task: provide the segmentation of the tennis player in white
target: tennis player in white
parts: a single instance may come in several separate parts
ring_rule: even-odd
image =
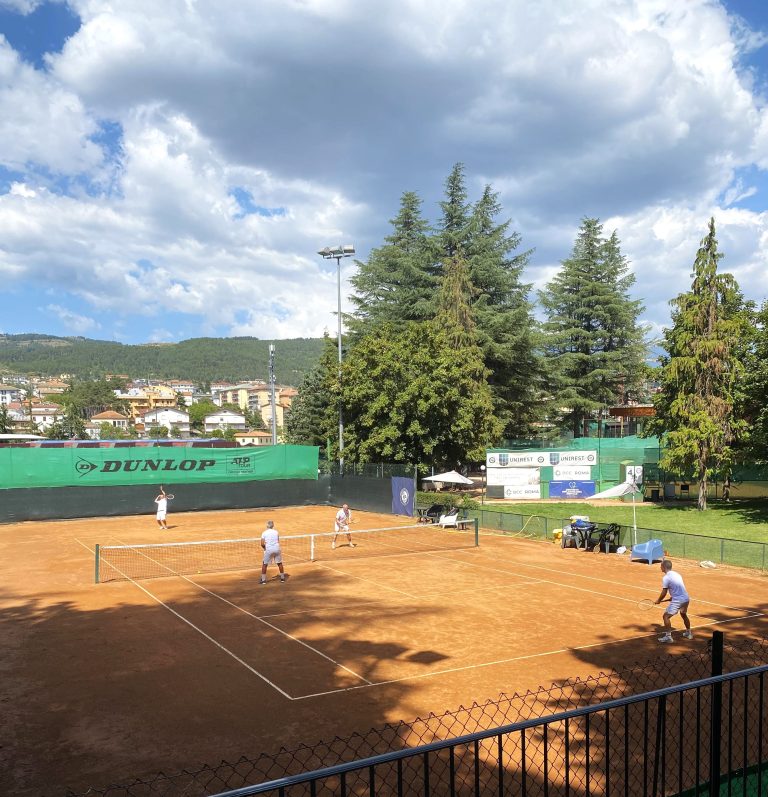
[[[266,574],[268,565],[272,562],[277,564],[280,574],[280,581],[285,582],[285,575],[280,546],[279,533],[274,527],[274,522],[269,520],[266,525],[267,527],[261,536],[261,546],[264,551],[262,566],[260,584],[266,584]]]
[[[350,549],[356,547],[352,540],[351,534],[349,528],[351,522],[351,512],[346,502],[335,515],[334,534],[332,542],[332,549],[336,549],[336,540],[339,533],[345,533],[347,538]]]
[[[659,597],[655,602],[657,604],[661,603],[669,593],[670,601],[663,615],[665,631],[657,640],[663,643],[669,643],[673,641],[672,633],[671,618],[679,612],[685,626],[683,637],[687,639],[693,639],[690,622],[687,612],[690,600],[681,575],[673,570],[672,562],[665,558],[660,565],[663,574],[662,581],[662,590]]]
[[[168,500],[165,492],[161,486],[161,491],[154,500],[157,505],[156,518],[158,525],[161,529],[168,530],[166,521]]]

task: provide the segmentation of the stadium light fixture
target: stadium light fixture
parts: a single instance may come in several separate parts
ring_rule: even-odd
[[[338,348],[339,378],[341,380],[342,350],[342,322],[341,299],[341,284],[340,265],[342,258],[354,256],[355,248],[351,243],[334,247],[326,247],[318,251],[319,255],[327,260],[335,259],[337,263],[337,300],[338,332],[337,336]],[[341,397],[339,397],[339,456],[340,472],[343,476],[344,460],[343,453],[344,449],[343,434],[343,415],[341,403]]]

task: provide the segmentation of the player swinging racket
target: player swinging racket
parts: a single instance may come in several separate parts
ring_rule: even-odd
[[[274,527],[274,522],[270,520],[266,522],[266,528],[261,537],[261,546],[264,551],[262,565],[260,584],[266,584],[266,574],[268,565],[272,562],[277,564],[280,574],[280,581],[285,582],[285,575],[280,546],[279,533]]]
[[[156,518],[158,525],[161,529],[168,530],[168,527],[166,521],[168,501],[168,497],[161,485],[160,492],[154,500],[157,506],[156,513]]]
[[[355,548],[348,525],[352,522],[350,509],[346,503],[336,512],[334,527],[334,534],[332,542],[332,549],[336,549],[336,540],[339,533],[345,533],[350,548]]]
[[[669,594],[670,601],[663,615],[665,630],[658,640],[663,643],[669,643],[673,641],[672,633],[671,618],[679,612],[686,629],[683,633],[683,637],[687,639],[693,639],[690,622],[687,612],[690,600],[681,575],[672,569],[672,561],[665,559],[661,562],[662,578],[662,590],[655,603],[660,604]]]

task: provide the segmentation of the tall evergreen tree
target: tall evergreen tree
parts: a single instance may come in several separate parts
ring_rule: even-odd
[[[471,208],[467,200],[467,193],[465,183],[465,169],[463,163],[456,163],[445,182],[445,198],[440,203],[442,214],[438,224],[438,240],[440,257],[445,263],[468,248],[470,232],[470,218]]]
[[[657,434],[663,438],[664,446],[660,467],[678,474],[693,473],[698,482],[698,510],[706,510],[708,482],[716,470],[729,472],[733,456],[732,444],[745,424],[736,415],[739,385],[743,372],[744,340],[749,338],[748,315],[736,281],[730,273],[718,273],[718,265],[723,256],[718,250],[714,218],[711,218],[708,233],[701,242],[694,264],[692,289],[672,300],[672,327],[665,330],[663,346],[667,353],[662,359],[662,390],[654,399],[656,415],[646,427],[646,433]]]
[[[497,222],[501,209],[497,194],[487,185],[481,197],[474,206],[469,220],[467,249],[466,253],[473,292],[472,308],[477,327],[477,338],[482,350],[486,366],[490,372],[489,382],[494,395],[496,411],[503,424],[506,437],[527,436],[536,417],[541,398],[541,367],[535,351],[535,327],[528,295],[531,286],[521,282],[523,270],[529,261],[531,251],[516,252],[521,242],[520,234],[509,231],[510,221]]]
[[[744,389],[745,393],[745,405],[744,414],[749,426],[748,452],[752,460],[759,463],[768,463],[768,403],[765,398],[768,394],[768,300],[754,313],[752,326],[754,341],[747,359]]]
[[[474,289],[470,279],[466,262],[458,250],[446,263],[437,302],[437,313],[435,321],[438,328],[442,329],[451,345],[458,349],[476,345],[476,328],[471,305],[472,296]]]
[[[358,262],[358,273],[349,280],[356,292],[350,297],[356,309],[349,320],[349,328],[354,337],[370,331],[374,325],[390,322],[397,323],[412,320],[423,320],[432,316],[434,311],[434,296],[437,280],[432,249],[429,238],[429,224],[421,217],[421,199],[413,191],[402,194],[399,214],[390,221],[393,230],[385,239],[384,245],[372,250],[366,262]]]
[[[543,328],[543,346],[548,366],[547,382],[552,414],[577,437],[585,433],[585,424],[601,407],[627,399],[639,381],[646,352],[643,328],[637,323],[642,303],[630,299],[628,293],[635,280],[623,255],[615,231],[607,241],[603,236],[599,219],[584,218],[570,257],[562,262],[561,270],[540,294],[540,301],[547,315]]]

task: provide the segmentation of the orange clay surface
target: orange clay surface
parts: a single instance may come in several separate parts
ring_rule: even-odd
[[[481,533],[481,546],[434,552],[391,551],[374,558],[363,534],[352,551],[340,535],[340,547],[315,563],[285,564],[290,578],[282,585],[272,565],[267,585],[260,587],[256,570],[94,584],[94,546],[259,536],[269,518],[284,535],[331,530],[335,509],[329,506],[169,515],[170,531],[159,531],[153,516],[0,525],[0,794],[34,795],[81,791],[163,771],[169,772],[339,736],[520,691],[704,646],[713,627],[734,639],[768,633],[768,580],[757,572],[703,570],[690,563],[678,563],[691,596],[695,640],[661,647],[655,637],[661,610],[641,611],[638,600],[659,594],[661,570],[619,556],[560,549],[552,544]],[[412,519],[358,512],[352,531],[411,523]],[[419,549],[419,535],[456,534],[428,529],[413,531],[413,548]]]

